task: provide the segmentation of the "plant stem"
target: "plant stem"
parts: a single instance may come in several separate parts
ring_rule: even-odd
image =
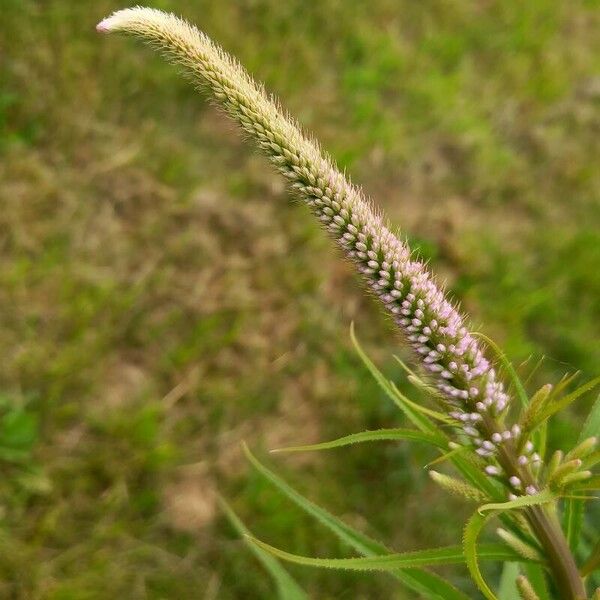
[[[584,584],[573,555],[555,515],[542,506],[535,506],[525,509],[526,516],[547,557],[553,578],[559,591],[561,600],[586,600],[587,596]],[[523,488],[536,484],[529,469],[521,467],[516,459],[516,450],[512,440],[499,446],[498,460],[507,474],[516,476],[521,480]],[[491,420],[486,423],[487,429],[494,431],[494,424]]]
[[[562,600],[585,600],[587,596],[583,581],[580,575],[570,548],[554,514],[552,514],[546,509],[540,506],[527,508],[527,518],[539,541],[545,549],[554,578]]]

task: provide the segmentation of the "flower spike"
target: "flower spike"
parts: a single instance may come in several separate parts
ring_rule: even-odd
[[[412,347],[418,360],[450,410],[460,415],[466,439],[485,439],[478,453],[485,459],[493,458],[502,439],[494,426],[496,417],[508,406],[509,398],[493,367],[484,354],[474,336],[469,333],[464,318],[446,297],[423,262],[415,258],[408,247],[386,225],[382,216],[358,188],[352,185],[314,141],[305,136],[297,125],[237,62],[212,42],[207,36],[176,16],[145,8],[132,8],[116,12],[97,26],[98,31],[105,33],[118,31],[139,36],[164,51],[172,61],[181,65],[244,130],[252,138],[306,204],[362,275],[368,288],[381,302]]]

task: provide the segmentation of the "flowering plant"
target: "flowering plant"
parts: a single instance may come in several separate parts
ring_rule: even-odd
[[[351,335],[361,358],[383,389],[410,420],[414,428],[367,431],[322,444],[283,449],[287,451],[311,451],[376,440],[409,440],[430,444],[442,454],[436,463],[450,462],[459,476],[429,470],[433,480],[445,489],[479,505],[465,527],[462,545],[398,554],[353,529],[298,494],[247,451],[250,461],[278,488],[364,556],[346,559],[317,559],[290,554],[251,537],[225,502],[226,512],[276,578],[282,597],[304,597],[303,592],[273,557],[315,567],[387,571],[424,598],[465,599],[465,594],[428,569],[442,564],[465,563],[476,585],[488,600],[497,598],[478,567],[480,559],[519,563],[521,569],[514,575],[523,600],[550,598],[552,593],[565,600],[587,599],[586,578],[600,565],[600,544],[581,562],[578,548],[585,503],[600,486],[600,478],[591,471],[600,460],[596,444],[600,428],[600,401],[596,403],[575,448],[565,453],[559,451],[546,458],[546,438],[549,419],[599,383],[600,377],[569,392],[573,377],[567,377],[554,387],[546,385],[529,397],[519,377],[499,348],[483,335],[469,331],[468,324],[426,267],[386,224],[382,216],[355,186],[338,170],[329,158],[231,56],[191,25],[168,13],[140,7],[116,12],[96,26],[100,32],[125,32],[142,38],[176,64],[242,127],[305,203],[363,277],[367,287],[385,308],[413,351],[416,372],[405,366],[410,382],[429,393],[436,407],[427,407],[412,402],[378,371]],[[478,544],[479,534],[491,518],[500,519],[499,543]],[[511,383],[507,389],[500,373]]]

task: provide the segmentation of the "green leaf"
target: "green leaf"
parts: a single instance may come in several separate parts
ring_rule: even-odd
[[[523,565],[526,575],[534,590],[540,599],[541,600],[552,600],[547,586],[546,575],[543,567],[540,565],[532,563],[527,563]]]
[[[407,374],[407,377],[412,377],[419,380],[423,386],[426,386],[426,383],[399,357],[397,355],[393,355],[394,358],[399,364],[402,368]]]
[[[452,546],[411,552],[354,558],[335,558],[331,559],[307,557],[290,553],[274,547],[251,536],[250,541],[266,551],[281,559],[305,566],[346,570],[369,571],[392,571],[399,568],[410,569],[417,567],[435,566],[455,564],[464,564],[465,558],[462,546]],[[510,549],[498,544],[488,544],[480,546],[479,557],[485,560],[504,561],[513,560],[517,557]]]
[[[596,545],[592,551],[589,557],[581,569],[581,575],[585,577],[600,568],[600,541],[598,541]]]
[[[576,553],[578,547],[584,513],[584,501],[577,499],[566,499],[564,504],[563,529],[570,547],[573,553]]]
[[[412,374],[408,374],[407,378],[409,382],[428,396],[441,400],[443,400],[442,394],[435,388],[427,383],[422,379],[416,375]],[[402,364],[398,356],[394,355],[395,359]]]
[[[421,405],[409,399],[401,393],[397,386],[394,382],[390,382],[392,388],[396,395],[401,398],[402,402],[408,404],[411,408],[420,413],[435,420],[436,420],[448,425],[456,424],[456,421],[447,415],[440,412]]]
[[[525,385],[529,384],[535,374],[539,369],[543,363],[545,359],[545,355],[542,355],[537,362],[532,368],[525,379],[524,384]],[[519,367],[524,367],[523,368],[527,366],[532,356],[531,356],[523,362]]]
[[[495,516],[496,512],[491,512],[485,515],[475,512],[469,520],[465,528],[463,536],[463,545],[465,560],[472,578],[487,600],[498,600],[485,581],[479,567],[477,548],[477,540],[480,534],[488,520]]]
[[[576,371],[575,373],[569,374],[564,375],[558,383],[554,387],[551,394],[552,399],[559,397],[563,392],[581,373],[580,371]]]
[[[340,539],[361,554],[365,556],[372,556],[390,553],[385,545],[354,529],[324,509],[310,501],[295,490],[276,474],[262,465],[244,443],[244,451],[248,459],[257,470],[281,492],[299,507],[326,527]],[[470,600],[464,594],[436,574],[420,569],[403,570],[399,569],[390,573],[405,585],[425,598],[432,600]]]
[[[595,476],[585,480],[577,483],[572,486],[571,490],[600,490],[600,476]]]
[[[579,443],[590,437],[595,436],[600,438],[600,394],[594,404],[587,418],[579,438]]]
[[[484,334],[476,331],[473,335],[482,339],[491,347],[505,369],[515,388],[516,395],[518,396],[523,406],[525,407],[529,404],[528,396],[522,383],[517,373],[512,364],[500,347],[490,338]]]
[[[352,341],[361,360],[384,391],[404,413],[407,417],[419,430],[440,437],[440,443],[447,442],[447,436],[421,411],[414,409],[415,405],[404,396],[393,383],[386,379],[369,358],[360,345],[355,335],[353,323],[351,324],[350,333]],[[452,463],[467,480],[491,497],[496,497],[498,493],[498,486],[488,477],[482,471],[481,467],[473,464],[471,459],[459,454],[451,458]],[[405,369],[412,373],[400,360],[396,358]]]
[[[597,465],[600,461],[600,451],[595,451],[590,454],[582,459],[583,460],[581,468],[589,470]]]
[[[505,563],[502,571],[498,593],[499,600],[513,600],[518,597],[518,592],[516,584],[516,579],[519,574],[519,565],[515,562],[509,562]]]
[[[457,446],[448,452],[440,455],[425,465],[425,469],[433,466],[453,459],[457,455],[466,453],[471,451],[467,447],[463,446]]]
[[[546,503],[554,500],[555,496],[546,490],[535,495],[519,497],[515,500],[507,502],[483,505],[474,513],[467,523],[464,531],[463,540],[464,553],[468,569],[477,586],[488,600],[498,600],[485,581],[480,570],[477,544],[477,540],[486,523],[493,517],[510,510]],[[522,557],[516,560],[523,561]]]
[[[479,513],[481,513],[492,510],[497,511],[505,511],[532,506],[548,503],[553,501],[557,498],[555,494],[548,490],[544,490],[534,495],[520,496],[517,499],[501,503],[491,503],[483,505],[477,509]]]
[[[582,385],[574,391],[567,395],[550,403],[537,417],[536,421],[536,425],[549,418],[558,412],[563,410],[582,395],[593,388],[600,383],[600,377],[597,377]],[[595,426],[593,422],[591,426]]]
[[[297,583],[272,555],[261,549],[256,545],[248,542],[248,536],[250,536],[250,532],[228,504],[223,498],[219,497],[219,503],[224,513],[232,525],[245,541],[249,548],[256,556],[273,578],[278,591],[278,597],[282,600],[309,600],[306,594]]]
[[[360,358],[373,377],[383,390],[391,399],[395,401],[395,398],[389,381],[377,368],[362,348],[355,334],[354,324],[352,321],[350,328],[350,334],[351,340]]]
[[[357,353],[375,380],[386,394],[404,413],[411,422],[420,430],[428,433],[440,435],[439,431],[433,423],[426,417],[410,406],[409,403],[405,402],[406,398],[396,390],[392,386],[391,382],[380,372],[361,347],[356,337],[354,329],[354,325],[352,322],[350,330],[350,336]]]
[[[443,443],[437,436],[416,430],[395,428],[366,431],[352,434],[330,441],[310,445],[289,447],[282,448],[271,450],[272,453],[310,451],[316,451],[342,447],[358,443],[378,441],[388,441],[405,440],[422,442],[439,447],[443,449],[447,449],[447,444]]]
[[[547,431],[549,422],[545,421],[536,429],[534,441],[540,455],[544,459],[546,453],[548,432]]]
[[[387,548],[379,542],[355,530],[325,510],[304,497],[272,471],[266,468],[250,451],[244,443],[243,448],[247,458],[258,472],[273,484],[286,496],[302,509],[331,530],[339,538],[362,554],[377,554],[389,552]]]

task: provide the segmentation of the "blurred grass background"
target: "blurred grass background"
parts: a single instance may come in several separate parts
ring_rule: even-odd
[[[208,105],[162,59],[130,40],[98,37],[94,24],[122,4],[115,1],[1,0],[0,35],[0,597],[64,600],[102,598],[272,598],[271,582],[216,509],[215,493],[226,495],[252,530],[267,541],[299,553],[334,557],[347,551],[282,499],[252,472],[239,451],[243,439],[262,456],[267,448],[323,440],[359,430],[401,424],[401,419],[373,384],[349,345],[348,326],[353,319],[368,351],[388,375],[402,379],[390,356],[400,351],[398,339],[304,208],[291,203],[282,183],[242,140],[231,124]],[[592,377],[600,364],[600,36],[600,5],[594,1],[448,1],[158,0],[147,4],[185,15],[230,51],[313,132],[420,250],[478,326],[501,343],[514,362],[547,356],[530,388],[576,369]],[[415,446],[385,444],[270,461],[308,496],[399,550],[458,542],[465,508],[437,491],[422,469],[430,455]],[[384,577],[291,569],[314,598],[412,598]],[[561,414],[552,444],[567,445],[576,439],[580,416]],[[452,580],[470,591],[465,570],[455,569]]]

